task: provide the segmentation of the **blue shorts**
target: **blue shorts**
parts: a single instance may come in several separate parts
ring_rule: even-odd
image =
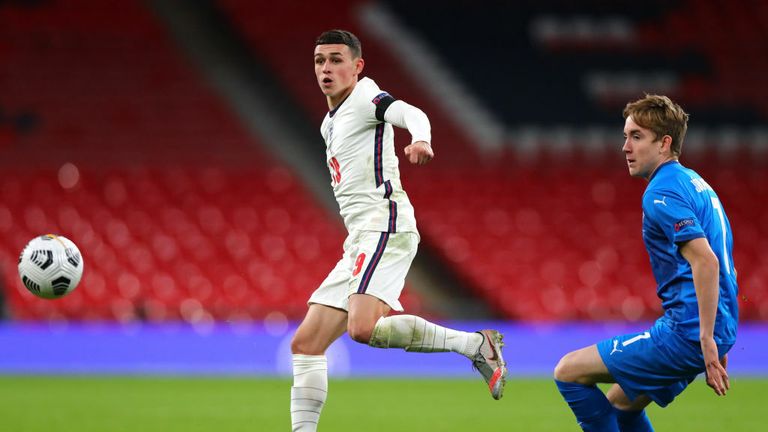
[[[644,394],[648,396],[661,407],[665,407],[691,383],[697,375],[705,371],[704,361],[699,342],[682,338],[666,324],[658,320],[648,331],[618,336],[599,342],[597,348],[608,370],[630,400]],[[719,356],[726,354],[732,345],[718,345]]]

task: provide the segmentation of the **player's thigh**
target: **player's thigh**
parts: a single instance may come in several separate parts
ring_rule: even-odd
[[[341,336],[346,330],[348,316],[346,311],[323,305],[317,304],[312,304],[309,308],[307,314],[294,335],[291,345],[292,352],[296,354],[319,355],[323,354],[333,342]]]
[[[597,344],[598,350],[615,381],[630,400],[634,401],[641,397],[646,396],[660,406],[665,407],[674,400],[703,369],[703,359],[698,342],[685,339],[668,326],[664,321],[659,321],[646,331],[621,335],[606,339]]]
[[[643,409],[653,401],[646,395],[637,396],[634,401],[630,400],[619,384],[614,383],[607,392],[606,396],[613,406],[618,409],[625,411],[639,411]]]
[[[597,349],[596,345],[593,345],[571,352],[562,357],[555,369],[554,376],[559,381],[576,383],[588,385],[600,383],[614,382]]]
[[[348,308],[348,299],[350,291],[350,281],[352,275],[359,233],[352,233],[345,239],[343,256],[310,297],[308,304],[318,304],[346,311]]]

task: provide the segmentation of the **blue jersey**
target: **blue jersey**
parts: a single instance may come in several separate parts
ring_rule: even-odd
[[[650,257],[651,266],[657,285],[657,294],[661,300],[665,313],[661,319],[666,321],[671,328],[686,339],[699,341],[699,323],[698,304],[694,286],[691,266],[679,252],[679,245],[690,240],[705,237],[720,263],[719,292],[719,301],[714,332],[715,341],[719,344],[731,344],[735,342],[738,317],[737,286],[736,273],[732,256],[733,239],[729,221],[722,205],[714,190],[694,171],[684,167],[675,160],[660,165],[651,177],[642,199],[643,217],[643,239]]]

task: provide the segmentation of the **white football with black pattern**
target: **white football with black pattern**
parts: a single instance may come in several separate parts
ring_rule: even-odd
[[[76,245],[66,237],[48,234],[32,239],[23,250],[19,258],[18,267],[19,275],[24,286],[33,294],[41,298],[50,299],[60,298],[74,290],[80,282],[83,273],[84,265],[82,256]]]

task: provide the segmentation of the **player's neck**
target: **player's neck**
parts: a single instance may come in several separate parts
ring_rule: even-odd
[[[670,156],[666,158],[660,161],[660,162],[651,172],[646,179],[648,181],[653,178],[655,174],[659,169],[662,166],[672,161],[678,161],[678,157],[674,156]]]
[[[352,85],[343,91],[335,95],[329,95],[326,97],[329,111],[333,111],[337,109],[352,92],[357,84],[356,80]]]

